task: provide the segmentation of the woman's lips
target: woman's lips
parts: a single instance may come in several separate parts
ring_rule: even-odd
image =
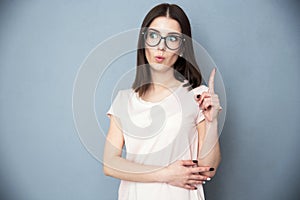
[[[163,60],[166,58],[162,56],[156,56],[155,58],[156,62],[160,63],[164,61]]]

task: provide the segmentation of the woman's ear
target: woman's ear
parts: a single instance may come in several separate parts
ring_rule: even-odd
[[[185,49],[184,47],[181,47],[179,53],[179,57],[183,57]]]

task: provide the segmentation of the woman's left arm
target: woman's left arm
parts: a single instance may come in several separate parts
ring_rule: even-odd
[[[198,144],[198,166],[208,166],[212,168],[213,168],[213,170],[209,172],[202,173],[202,174],[207,176],[212,177],[214,176],[219,165],[221,161],[221,154],[218,136],[217,120],[211,121],[213,122],[208,122],[204,120],[198,124],[197,127],[199,141]]]
[[[219,142],[218,127],[218,122],[217,118],[220,111],[222,109],[220,105],[218,95],[214,93],[214,77],[217,69],[213,69],[210,76],[208,84],[208,92],[203,92],[197,100],[203,112],[205,119],[197,125],[197,129],[199,138],[198,147],[198,166],[209,166],[215,170],[209,172],[205,172],[205,175],[212,177],[215,175],[217,167],[219,166],[221,159],[221,155]]]

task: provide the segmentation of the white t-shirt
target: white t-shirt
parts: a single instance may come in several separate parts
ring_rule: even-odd
[[[206,86],[202,85],[189,91],[182,83],[178,88],[174,90],[171,94],[162,100],[154,103],[145,101],[138,96],[132,89],[119,91],[110,108],[107,114],[115,116],[118,120],[118,124],[123,132],[126,150],[126,159],[138,163],[146,165],[166,166],[178,160],[193,160],[197,159],[198,149],[198,132],[195,126],[205,118],[195,99],[196,95],[208,90]],[[119,191],[119,200],[204,200],[204,193],[202,185],[198,185],[196,190],[189,190],[162,183],[147,183],[133,182],[121,180]]]

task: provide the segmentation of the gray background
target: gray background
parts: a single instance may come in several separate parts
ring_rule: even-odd
[[[4,1],[0,2],[0,173],[0,189],[1,199],[36,200],[63,200],[67,199],[80,200],[117,199],[118,180],[103,175],[101,163],[92,157],[81,143],[74,125],[72,113],[72,97],[73,83],[80,65],[91,50],[100,42],[113,35],[126,30],[139,27],[144,16],[152,7],[162,1],[66,1]],[[205,186],[207,199],[238,200],[262,199],[264,200],[295,199],[300,196],[299,153],[300,114],[299,110],[300,58],[300,5],[298,1],[277,0],[219,1],[194,0],[185,2],[171,1],[182,6],[190,18],[194,38],[205,47],[217,65],[225,84],[227,95],[227,117],[221,137],[222,163],[215,178]],[[108,121],[104,115],[99,115],[99,120],[107,120],[103,127],[107,129]],[[103,105],[107,109],[110,102],[98,102]],[[135,61],[128,61],[130,66]]]

